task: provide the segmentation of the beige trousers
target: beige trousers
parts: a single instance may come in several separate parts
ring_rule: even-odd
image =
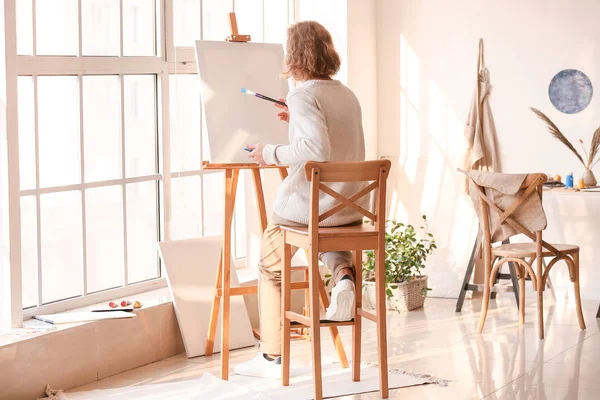
[[[283,265],[283,239],[279,223],[269,224],[263,235],[259,268],[260,273],[258,295],[261,338],[260,348],[262,353],[276,355],[281,353],[281,338],[282,320],[281,297],[281,273]],[[329,269],[333,271],[332,276],[336,276],[337,272],[342,268],[354,268],[352,264],[352,254],[349,250],[345,252],[328,252],[319,254],[319,258]],[[297,247],[292,246],[292,256],[298,251]],[[287,222],[283,225],[293,226],[298,224]],[[275,221],[283,224],[280,219]]]

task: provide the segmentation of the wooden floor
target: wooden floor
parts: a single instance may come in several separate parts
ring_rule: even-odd
[[[600,399],[600,319],[595,318],[598,301],[584,301],[584,313],[587,325],[587,331],[579,331],[574,305],[565,300],[553,305],[549,299],[546,311],[546,338],[543,342],[537,339],[534,302],[527,302],[526,324],[520,327],[514,300],[509,293],[490,303],[490,309],[483,334],[475,334],[480,301],[466,301],[462,313],[454,313],[455,300],[427,298],[425,309],[406,313],[389,312],[388,318],[389,367],[451,380],[448,387],[428,385],[390,391],[390,399],[418,399]],[[121,387],[193,379],[208,371],[218,375],[219,355],[189,359],[182,354],[177,356],[86,385],[71,391]],[[376,361],[375,326],[367,321],[363,325],[363,352],[365,361]],[[293,342],[292,347],[292,362],[309,362],[310,348],[308,342]],[[232,351],[231,365],[247,360],[256,354],[257,348]],[[322,345],[324,356],[334,360],[335,354],[327,330],[323,329]],[[378,399],[378,393],[344,397],[348,399]],[[350,329],[341,326],[344,343],[350,348]]]

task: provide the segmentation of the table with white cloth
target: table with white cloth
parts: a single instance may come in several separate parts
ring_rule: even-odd
[[[600,300],[600,189],[592,191],[577,191],[572,189],[554,188],[543,191],[543,202],[548,222],[547,228],[543,233],[544,240],[551,243],[560,243],[578,245],[580,249],[580,271],[581,293],[582,299],[595,300]],[[568,269],[556,265],[551,274],[552,280],[558,299],[568,292],[569,298],[572,298],[573,287],[569,279]]]

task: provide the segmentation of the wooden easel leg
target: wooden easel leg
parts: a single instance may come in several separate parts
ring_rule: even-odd
[[[461,288],[457,302],[455,312],[461,312],[462,308],[465,298],[468,286],[472,276],[474,270],[475,264],[475,260],[481,245],[482,235],[481,237],[481,232],[479,229],[475,243],[472,250]]]
[[[219,260],[215,285],[215,290],[211,308],[210,318],[209,323],[206,343],[205,348],[205,355],[209,356],[213,355],[214,349],[214,343],[216,335],[216,331],[218,322],[218,318],[221,298],[218,294],[218,290],[221,289],[222,269],[223,260],[222,257],[223,254],[222,251]]]
[[[508,265],[515,298],[517,305],[518,308],[520,308],[520,302],[521,288],[518,277],[516,271],[515,265],[511,262],[508,262]]]
[[[261,224],[261,231],[263,232],[266,230],[268,222],[266,211],[265,201],[263,188],[261,175],[261,171],[258,169],[252,169],[253,178],[256,198],[256,202],[258,207]]]
[[[348,368],[349,364],[338,329],[336,326],[329,327],[331,336],[342,368]],[[329,305],[329,301],[326,290],[324,281],[319,277],[319,290],[321,307],[325,312]],[[313,311],[317,314],[319,314],[318,310]]]
[[[554,301],[556,301],[556,296],[553,285],[551,281],[550,275],[547,275],[546,286],[547,290],[548,289],[553,300]],[[547,266],[545,259],[543,257],[542,262],[544,270],[548,267]]]
[[[282,182],[286,177],[287,179],[288,174],[287,167],[281,167],[279,168],[278,168]]]
[[[222,317],[221,342],[221,380],[228,380],[229,366],[229,344],[230,322],[230,286],[231,282],[230,278],[231,258],[231,232],[233,216],[235,204],[235,200],[239,170],[226,169],[225,174],[225,184],[226,194],[224,218],[223,248],[222,255],[222,308],[223,312]]]
[[[329,327],[332,338],[336,352],[342,368],[348,368],[349,364],[338,329],[335,325],[331,327]],[[319,286],[319,292],[320,304],[324,312],[325,312],[327,308],[330,305],[324,281],[319,278],[320,283]],[[308,309],[308,314],[312,313],[310,306],[310,296],[307,290],[305,297],[305,304]],[[305,253],[308,260],[310,260],[310,254],[308,250],[305,250]],[[307,269],[306,274],[310,275]],[[316,312],[318,315],[318,309]]]

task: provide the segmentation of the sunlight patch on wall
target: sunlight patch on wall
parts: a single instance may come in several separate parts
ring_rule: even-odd
[[[457,196],[455,204],[455,218],[451,230],[449,245],[451,252],[455,254],[465,254],[465,252],[470,252],[472,244],[465,246],[465,243],[471,243],[470,241],[475,239],[475,236],[478,229],[478,223],[472,203],[469,197],[465,196]]]
[[[429,143],[428,156],[426,159],[426,171],[423,183],[422,194],[420,208],[421,213],[430,214],[434,213],[439,202],[445,200],[445,193],[441,190],[442,176],[445,161],[444,156],[440,149],[434,141],[430,139]]]
[[[420,60],[414,51],[410,46],[405,36],[401,34],[400,47],[400,83],[402,91],[407,93],[410,102],[418,111],[419,107],[419,91],[420,69]]]
[[[404,35],[401,35],[400,46],[400,138],[400,161],[410,182],[414,184],[416,178],[420,149],[421,131],[420,127],[419,100],[420,61],[414,51],[409,45]]]
[[[396,206],[395,209],[395,219],[396,221],[400,221],[407,222],[409,218],[409,216],[408,212],[405,207],[403,202],[402,201],[398,201]]]
[[[447,143],[446,106],[446,101],[441,93],[437,83],[430,79],[429,86],[429,134],[434,142],[438,145],[439,149],[445,154],[447,154]]]
[[[396,212],[396,208],[398,204],[398,195],[396,190],[393,190],[392,194],[391,199],[389,202],[389,214],[387,218],[387,219],[391,220],[395,220]]]

